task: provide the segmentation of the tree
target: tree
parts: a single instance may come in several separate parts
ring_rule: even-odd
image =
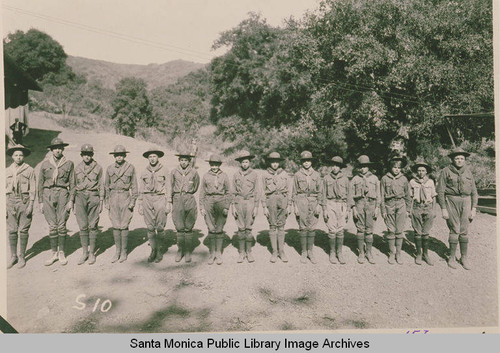
[[[150,127],[154,126],[156,122],[152,112],[152,108],[149,101],[146,88],[147,86],[144,80],[133,77],[129,77],[121,79],[116,86],[116,96],[112,103],[114,111],[112,117],[115,121],[115,125],[118,132],[124,135],[133,137],[138,128],[143,127]]]
[[[36,29],[29,29],[26,33],[19,30],[14,33],[10,33],[4,40],[4,51],[17,62],[24,71],[28,73],[32,78],[38,81],[42,80],[48,73],[60,73],[63,69],[67,71],[66,60],[67,56],[62,46],[49,35]]]

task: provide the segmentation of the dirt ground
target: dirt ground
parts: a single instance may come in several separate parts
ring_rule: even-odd
[[[48,225],[37,207],[29,237],[27,266],[21,270],[14,267],[8,271],[8,320],[20,332],[171,332],[370,329],[430,329],[438,327],[485,327],[498,325],[496,217],[480,213],[470,226],[470,259],[473,270],[451,270],[447,265],[447,229],[444,221],[438,217],[432,230],[431,256],[436,266],[414,265],[413,234],[408,224],[404,246],[404,265],[388,265],[387,260],[388,248],[383,239],[385,227],[381,219],[376,221],[374,249],[375,265],[356,263],[355,226],[349,220],[344,248],[347,265],[331,265],[328,260],[328,240],[324,223],[320,219],[315,249],[319,264],[300,264],[298,226],[293,216],[289,218],[286,227],[286,248],[290,263],[270,263],[267,223],[260,209],[255,222],[254,234],[258,240],[254,249],[256,263],[235,263],[239,253],[231,241],[236,232],[236,223],[229,215],[225,230],[227,234],[222,265],[207,265],[208,248],[203,243],[207,229],[199,214],[195,229],[201,243],[195,249],[192,263],[175,263],[175,235],[172,221],[169,216],[163,246],[168,249],[161,264],[151,264],[146,261],[149,254],[144,220],[136,211],[130,227],[129,258],[124,264],[110,264],[114,249],[108,214],[105,209],[101,215],[97,262],[93,265],[76,265],[81,252],[76,220],[73,213],[68,222],[70,238],[67,242],[68,265],[62,266],[57,262],[49,267],[42,265],[49,255]],[[51,121],[39,116],[32,121],[40,136],[51,136],[62,130],[60,137],[71,144],[64,152],[69,159],[79,163],[79,147],[84,143],[92,143],[96,151],[96,160],[105,167],[113,162],[109,153],[115,144],[122,143],[132,152],[128,158],[139,173],[147,164],[142,154],[151,144],[112,134],[87,134],[61,129]],[[171,170],[178,163],[170,150],[162,160]],[[208,170],[207,162],[198,160],[200,177]],[[235,169],[222,167],[231,176]],[[32,146],[42,140],[30,141]]]

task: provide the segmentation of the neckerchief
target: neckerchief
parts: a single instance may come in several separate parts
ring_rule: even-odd
[[[249,168],[245,171],[240,168],[240,170],[239,171],[241,175],[246,176],[252,171],[252,168]]]
[[[314,170],[312,167],[306,170],[305,168],[301,167],[300,170],[301,174],[302,172],[306,177],[307,187],[307,191],[309,191],[312,189],[311,186],[312,179],[311,177],[314,171]]]
[[[424,202],[426,201],[424,189],[423,185],[428,181],[428,177],[427,176],[423,176],[425,177],[421,179],[417,176],[414,180],[418,183],[420,184],[419,198],[419,202]]]
[[[465,180],[464,175],[466,170],[465,166],[459,169],[457,169],[454,165],[450,165],[449,168],[451,172],[458,175],[458,192],[461,194],[464,189]]]
[[[150,192],[154,191],[155,187],[155,176],[156,172],[160,170],[162,168],[162,164],[161,163],[157,163],[156,167],[155,165],[154,167],[149,164],[148,165],[146,168],[149,172],[150,171],[149,190],[145,190]]]
[[[12,191],[15,193],[17,193],[19,189],[17,175],[20,174],[28,168],[28,166],[27,164],[23,162],[24,163],[19,166],[17,166],[16,163],[12,163],[11,167],[13,179],[12,180]]]
[[[48,160],[54,167],[55,168],[52,179],[53,183],[53,185],[56,185],[56,183],[58,176],[59,172],[59,168],[63,166],[67,161],[65,156],[62,156],[57,162],[54,156],[52,156],[48,158]]]
[[[223,174],[222,173],[222,170],[220,169],[216,172],[214,172],[210,169],[208,172],[209,175],[215,176],[215,187],[218,191],[219,185],[219,175]]]
[[[334,184],[334,192],[336,197],[339,197],[340,195],[340,190],[339,186],[338,181],[343,175],[342,171],[340,171],[336,174],[335,174],[332,172],[330,172],[330,176],[336,181]]]
[[[363,195],[366,195],[368,192],[368,176],[369,178],[372,174],[369,170],[365,175],[359,174],[362,178],[364,183],[363,186]]]
[[[177,171],[181,174],[182,178],[182,182],[181,184],[180,191],[185,191],[183,190],[187,189],[186,184],[187,181],[188,183],[188,178],[186,178],[191,172],[193,168],[191,167],[193,166],[189,165],[184,169],[180,166],[177,167]]]

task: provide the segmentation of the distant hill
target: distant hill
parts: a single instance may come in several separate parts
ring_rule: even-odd
[[[124,77],[132,76],[144,79],[148,85],[148,89],[153,89],[162,86],[166,86],[175,83],[177,79],[205,66],[204,64],[197,63],[181,60],[177,60],[161,64],[136,65],[134,64],[121,64],[91,59],[80,57],[68,56],[67,63],[76,73],[84,75],[89,80],[97,80],[101,82],[104,87],[114,89],[117,82]]]

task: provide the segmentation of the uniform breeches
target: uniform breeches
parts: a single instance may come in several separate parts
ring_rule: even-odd
[[[341,231],[345,228],[346,224],[346,218],[348,210],[347,205],[345,201],[337,200],[326,200],[326,212],[328,216],[328,220],[326,224],[330,234],[334,236],[337,233]]]
[[[29,204],[29,195],[15,195],[11,194],[7,196],[7,228],[9,234],[15,234],[19,233],[21,237],[22,236],[27,236],[31,225],[32,219],[32,215],[28,216],[26,213],[26,210]]]
[[[365,234],[373,234],[374,221],[376,206],[376,199],[361,198],[361,199],[356,200],[355,205],[358,215],[354,220],[357,230],[358,234],[364,233]]]
[[[50,236],[54,237],[58,235],[63,236],[67,234],[66,223],[69,217],[69,211],[66,210],[67,203],[69,202],[69,193],[67,189],[63,188],[45,188],[43,191],[43,214],[49,226],[49,230]]]
[[[288,205],[286,196],[281,194],[272,194],[267,196],[266,200],[267,206],[269,213],[268,221],[271,229],[274,229],[284,227],[286,222],[287,216],[287,209]]]
[[[316,210],[318,205],[318,201],[316,196],[307,196],[302,194],[296,195],[295,202],[296,207],[298,210],[298,222],[300,230],[304,230],[313,231],[318,221],[319,215],[315,215]]]
[[[227,209],[227,205],[226,196],[222,195],[213,195],[211,196],[207,196],[205,205],[206,209],[205,219],[208,229],[210,233],[222,233],[225,224],[228,216],[223,213],[224,209],[228,210]]]
[[[109,215],[112,225],[115,230],[124,230],[128,229],[130,223],[133,215],[132,211],[129,208],[131,197],[128,191],[120,192],[112,190],[109,199]]]
[[[96,231],[98,226],[99,218],[99,208],[100,200],[99,196],[97,192],[81,191],[77,191],[75,197],[75,204],[74,204],[76,219],[80,229],[80,232],[87,232],[90,230]]]
[[[412,227],[413,227],[415,232],[415,236],[419,237],[429,235],[430,231],[432,227],[435,216],[432,203],[424,204],[420,204],[414,203],[413,206],[411,216]]]
[[[254,198],[246,200],[241,197],[236,196],[234,204],[236,210],[237,218],[236,220],[238,228],[241,231],[247,230],[251,230],[254,222],[253,211],[255,207],[255,202]]]
[[[445,199],[446,201],[446,207],[448,211],[449,215],[449,219],[447,221],[447,225],[450,231],[449,238],[450,243],[464,242],[468,242],[468,232],[469,218],[471,211],[471,197],[469,196],[464,197],[460,196],[456,196],[446,195]]]
[[[397,199],[390,199],[385,202],[385,207],[386,217],[384,220],[387,227],[388,233],[388,239],[394,238],[394,233],[396,238],[402,238],[406,220],[406,205],[404,199],[395,200]]]
[[[172,215],[173,222],[175,227],[178,232],[191,232],[193,228],[197,218],[197,213],[198,213],[196,201],[194,195],[190,194],[177,194],[173,196]]]
[[[144,194],[142,204],[143,202],[143,212],[144,220],[146,224],[148,231],[156,231],[160,232],[164,230],[167,221],[166,208],[167,201],[165,195],[153,194]]]

